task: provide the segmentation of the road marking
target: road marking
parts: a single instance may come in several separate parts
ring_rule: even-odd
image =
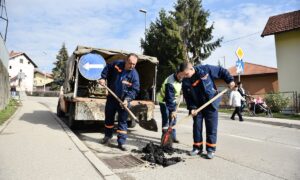
[[[256,139],[248,137],[246,137],[237,135],[222,133],[218,133],[220,134],[229,136],[238,138],[252,141],[259,142],[263,142],[263,140]]]
[[[265,142],[277,144],[282,145],[286,147],[298,150],[300,150],[300,147],[293,145],[286,144],[281,142],[279,142],[268,140],[259,139],[248,137],[237,135],[230,134],[226,133],[223,133],[219,131],[218,134],[221,135],[229,136],[231,137],[238,138],[251,141],[258,142]],[[192,129],[192,126],[184,125],[180,125],[180,126],[188,129]],[[202,132],[205,133],[205,132],[206,131]],[[192,134],[192,131],[191,132]]]

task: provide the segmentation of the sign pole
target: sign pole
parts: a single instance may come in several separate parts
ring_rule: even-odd
[[[240,82],[240,76],[241,72],[245,71],[244,70],[244,64],[242,60],[242,59],[244,55],[244,54],[243,50],[239,47],[236,51],[236,56],[237,54],[238,59],[236,63],[236,65],[238,76],[238,82]]]

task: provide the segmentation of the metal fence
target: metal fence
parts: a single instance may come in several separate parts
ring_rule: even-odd
[[[288,99],[288,106],[285,108],[283,110],[284,113],[299,113],[300,111],[300,94],[297,93],[297,91],[287,91],[287,92],[269,93],[251,94],[252,95],[248,94],[254,98],[258,98],[260,97],[264,99],[265,99],[266,95],[271,94],[279,94],[283,97]],[[228,103],[230,95],[230,92],[229,92],[225,94],[224,95],[222,99],[221,104],[220,103],[221,108],[230,108],[230,107]]]

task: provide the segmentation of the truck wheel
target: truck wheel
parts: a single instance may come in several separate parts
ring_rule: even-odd
[[[127,121],[128,128],[134,128],[136,126],[136,122],[133,118],[131,121]]]
[[[74,125],[74,118],[75,114],[74,116],[75,110],[75,108],[73,103],[72,103],[69,105],[68,114],[67,124],[71,129]]]
[[[60,117],[64,117],[65,115],[65,113],[61,110],[60,106],[60,102],[58,102],[57,109],[57,116]]]

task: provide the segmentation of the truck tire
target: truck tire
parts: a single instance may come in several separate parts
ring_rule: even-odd
[[[134,128],[136,126],[136,122],[133,118],[131,121],[127,121],[128,128]]]
[[[60,106],[60,102],[58,102],[57,108],[57,112],[56,112],[58,117],[64,117],[65,115],[65,113],[61,110]]]
[[[68,128],[73,128],[74,124],[74,120],[75,116],[74,118],[75,114],[74,116],[75,111],[75,107],[73,103],[72,102],[69,106],[68,110],[68,114],[67,125],[70,127]]]

